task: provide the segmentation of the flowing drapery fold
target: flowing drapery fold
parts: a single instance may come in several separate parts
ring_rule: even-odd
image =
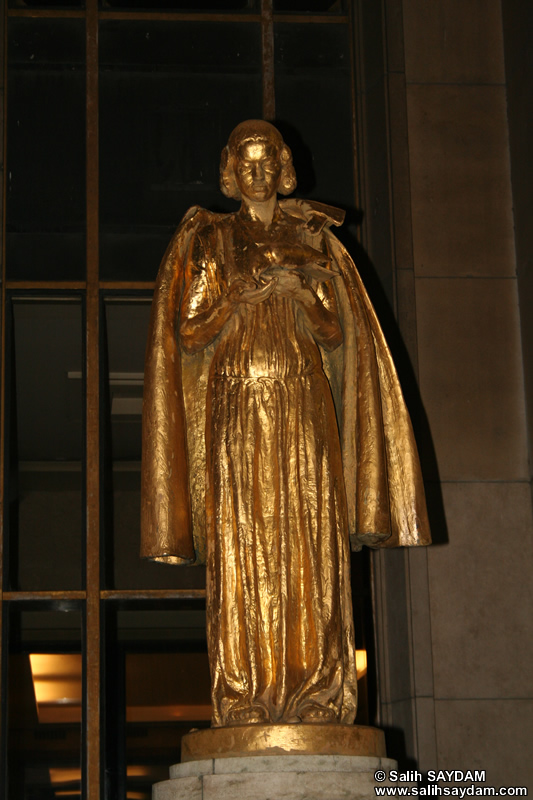
[[[354,550],[365,544],[375,547],[426,545],[430,540],[423,484],[413,431],[392,358],[364,286],[350,256],[328,228],[342,221],[342,212],[309,201],[287,200],[279,202],[287,214],[303,219],[310,242],[324,242],[343,278],[333,280],[344,334],[344,345],[332,354],[324,354],[324,367],[332,388],[340,430],[350,536]],[[193,237],[201,227],[226,218],[195,207],[188,212],[176,233],[161,264],[155,289],[147,348],[143,418],[143,451],[141,501],[141,556],[172,563],[191,563],[205,559],[205,395],[213,347],[193,356],[182,354],[176,336],[186,257]]]

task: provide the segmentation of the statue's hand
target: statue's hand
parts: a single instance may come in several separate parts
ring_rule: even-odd
[[[316,302],[316,296],[308,282],[298,269],[286,269],[282,267],[269,270],[269,274],[275,274],[277,281],[275,289],[277,294],[293,299],[307,306],[312,305]]]
[[[229,288],[227,295],[228,300],[233,304],[246,303],[255,305],[267,299],[272,293],[277,283],[277,278],[275,277],[262,284],[252,283],[239,278],[233,282]]]

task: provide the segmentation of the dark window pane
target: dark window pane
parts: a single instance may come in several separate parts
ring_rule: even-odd
[[[80,797],[82,782],[81,750],[82,686],[81,621],[79,611],[63,604],[63,610],[22,610],[13,604],[7,617],[9,630],[8,667],[8,721],[7,750],[8,796],[22,800],[32,800],[65,796],[67,792]]]
[[[340,14],[345,11],[345,0],[273,0],[273,8],[274,12],[311,13],[331,13]]]
[[[85,272],[85,36],[83,20],[31,19],[11,19],[9,23],[8,62],[9,66],[7,132],[7,214],[6,262],[8,278],[35,280],[83,279]]]
[[[141,10],[153,12],[165,10],[220,13],[225,12],[240,12],[247,11],[252,12],[256,10],[259,0],[156,0],[152,3],[148,0],[100,0],[100,8],[106,9]]]
[[[275,57],[276,109],[279,126],[293,151],[298,181],[297,195],[313,197],[323,202],[350,208],[354,205],[353,154],[350,56],[347,25],[333,25],[279,24],[275,28]]]
[[[75,9],[84,8],[85,4],[84,0],[9,0],[8,6],[11,8],[27,8],[60,9]]]
[[[253,73],[259,68],[261,56],[260,45],[260,27],[257,23],[158,21],[105,21],[100,24],[100,65],[103,70],[116,69],[132,72],[140,70],[153,71],[170,71],[187,77],[189,72],[212,73]]]
[[[219,154],[232,128],[243,119],[261,115],[260,26],[232,23],[118,23],[114,22],[101,23],[100,48],[101,67],[100,80],[100,230],[101,276],[105,279],[154,280],[162,256],[177,224],[189,206],[198,205],[220,210],[232,208],[236,205],[224,199],[218,187]]]
[[[81,589],[83,449],[82,309],[80,300],[59,301],[22,298],[14,298],[12,302],[13,333],[8,374],[12,383],[8,407],[8,450],[10,467],[7,471],[9,504],[8,515],[10,577],[12,588],[27,590]]]
[[[105,618],[105,703],[107,742],[105,754],[105,769],[108,776],[110,797],[142,797],[150,800],[152,783],[168,779],[170,765],[179,761],[181,737],[193,727],[209,727],[211,714],[209,669],[206,644],[205,605],[203,601],[167,601],[160,603],[151,602],[150,607],[141,603],[122,603],[119,609],[107,607]]]
[[[107,370],[109,375],[108,385],[104,387],[106,416],[104,430],[105,501],[103,522],[105,529],[106,580],[109,586],[118,589],[151,588],[205,588],[205,569],[201,567],[179,567],[149,562],[140,559],[140,503],[141,423],[144,363],[147,333],[151,304],[151,297],[139,298],[107,297],[104,305]]]

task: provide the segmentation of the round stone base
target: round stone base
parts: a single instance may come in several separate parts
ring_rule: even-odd
[[[383,775],[398,765],[391,759],[367,756],[325,755],[272,755],[266,756],[229,757],[186,762],[170,767],[171,779],[157,784],[153,787],[153,800],[242,800],[375,800],[375,786],[391,786]],[[377,772],[379,781],[374,778]]]
[[[364,726],[333,724],[301,724],[281,725],[269,724],[237,726],[206,729],[193,731],[182,738],[182,762],[252,756],[319,755],[346,756],[363,756],[382,758],[386,756],[384,733],[380,729]]]

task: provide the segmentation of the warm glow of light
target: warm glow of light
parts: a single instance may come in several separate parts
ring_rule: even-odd
[[[151,775],[151,771],[150,767],[142,765],[127,765],[127,777],[148,777]]]
[[[29,654],[38,718],[40,723],[81,723],[82,687],[82,659],[80,654]],[[162,702],[158,702],[160,697],[152,698],[152,704],[127,704],[126,717],[128,723],[169,721],[182,720],[189,721],[210,720],[212,713],[211,704],[197,704],[165,703],[165,694],[170,701],[176,698],[172,688],[163,683],[164,692],[159,692]],[[136,676],[140,686],[143,672]]]
[[[356,665],[357,679],[360,679],[366,675],[367,671],[367,654],[366,650],[356,650]]]
[[[49,771],[51,784],[55,785],[81,781],[81,768],[50,768]],[[127,768],[127,778],[142,778],[151,776],[152,772],[150,766],[140,765],[129,765]],[[55,792],[56,796],[64,796],[80,794],[81,792],[74,789],[70,790],[62,789]],[[127,797],[133,800],[137,798],[143,800],[146,796],[143,792],[131,793],[129,791]]]
[[[40,722],[81,722],[82,680],[82,662],[80,654],[29,654],[38,717]]]
[[[81,782],[81,767],[67,768],[55,768],[51,767],[49,770],[50,780],[53,785],[75,782]],[[74,789],[69,793],[75,793]]]
[[[53,793],[57,797],[68,797],[81,796],[81,790],[58,790]]]
[[[212,706],[210,705],[165,705],[143,706],[128,706],[126,712],[127,722],[175,721],[176,719],[188,721],[210,720],[212,715]]]
[[[146,792],[128,791],[126,796],[126,800],[149,800],[149,796]]]

